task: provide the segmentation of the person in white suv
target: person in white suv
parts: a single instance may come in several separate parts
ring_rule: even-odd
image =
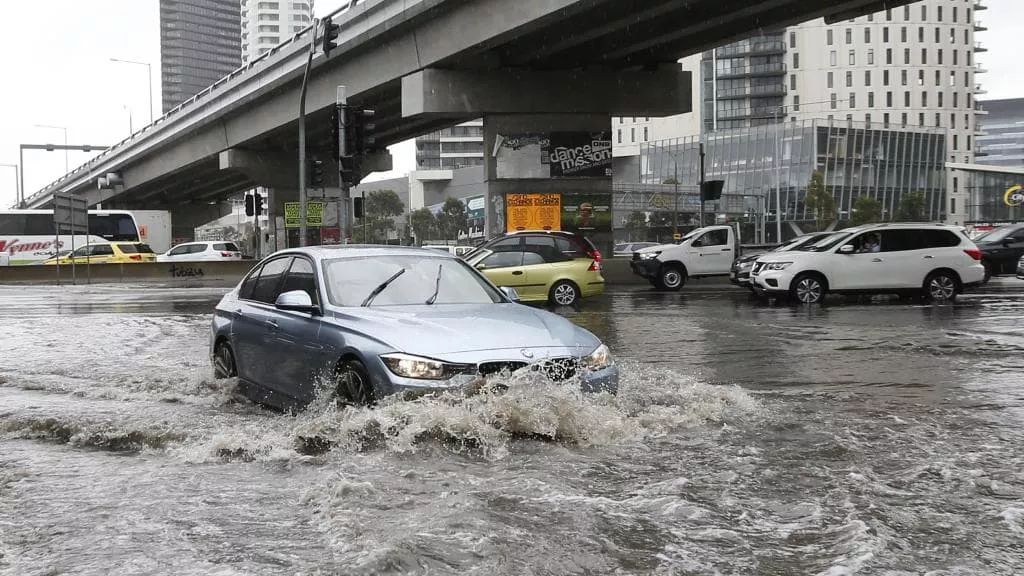
[[[758,293],[764,295],[788,296],[802,303],[819,303],[829,292],[844,293],[903,293],[920,294],[927,299],[937,301],[953,300],[965,287],[981,283],[984,279],[984,267],[981,262],[981,252],[960,228],[937,224],[903,224],[895,223],[865,226],[843,230],[821,240],[805,251],[768,254],[758,260],[753,268],[751,278]]]

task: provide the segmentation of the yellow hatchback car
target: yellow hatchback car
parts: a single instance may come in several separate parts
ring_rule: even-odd
[[[145,243],[133,242],[109,242],[111,243],[93,244],[80,247],[70,254],[57,258],[50,258],[42,263],[48,265],[54,265],[58,263],[62,265],[77,264],[95,264],[156,262],[156,256],[150,247]]]
[[[555,305],[568,306],[576,304],[579,299],[599,295],[604,292],[605,281],[601,273],[602,256],[593,244],[584,237],[574,233],[551,231],[524,231],[505,234],[488,241],[466,257],[467,262],[482,272],[497,286],[515,288],[523,302],[548,302]]]

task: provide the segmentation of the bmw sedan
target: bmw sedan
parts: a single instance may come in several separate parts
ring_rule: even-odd
[[[617,391],[618,372],[607,347],[588,331],[555,314],[518,304],[514,289],[497,288],[480,273],[455,256],[427,249],[359,246],[329,246],[284,250],[264,259],[217,305],[212,323],[211,354],[216,377],[236,377],[258,401],[281,407],[307,404],[318,394],[320,382],[344,404],[367,405],[390,394],[458,390],[479,385],[491,375],[532,369],[548,381],[579,381],[584,391]]]

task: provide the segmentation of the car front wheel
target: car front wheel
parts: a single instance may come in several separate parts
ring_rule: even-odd
[[[657,287],[662,290],[677,291],[681,289],[685,283],[685,273],[679,266],[673,265],[665,265],[660,271],[657,280]]]
[[[214,375],[215,379],[220,379],[231,378],[237,376],[237,371],[233,351],[230,345],[226,341],[222,341],[216,346],[213,359]]]
[[[549,301],[553,304],[561,306],[571,306],[577,303],[580,297],[578,288],[571,282],[563,280],[553,285],[549,293]]]
[[[813,304],[820,303],[824,298],[828,291],[822,278],[813,274],[804,274],[795,278],[792,283],[790,291],[793,299],[803,304]]]
[[[336,397],[341,404],[353,406],[365,406],[373,404],[374,398],[372,384],[368,373],[363,363],[358,360],[352,359],[341,364],[336,371]]]
[[[925,281],[923,289],[924,297],[928,300],[938,302],[942,302],[951,301],[955,299],[960,290],[958,279],[952,273],[941,271],[930,274]]]

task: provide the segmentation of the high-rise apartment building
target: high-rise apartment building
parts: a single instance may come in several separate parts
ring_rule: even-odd
[[[162,99],[164,113],[176,107],[240,66],[240,0],[160,0],[159,9],[160,19]]]
[[[249,62],[310,25],[313,17],[313,0],[285,0],[281,1],[253,0],[241,0],[241,50],[243,62]]]
[[[1024,97],[1014,99],[988,100],[981,103],[983,110],[977,121],[982,132],[977,138],[977,164],[1024,168]]]
[[[420,171],[427,170],[446,170],[483,165],[484,158],[483,141],[484,143],[483,120],[478,119],[425,135],[416,138],[416,169]]]

